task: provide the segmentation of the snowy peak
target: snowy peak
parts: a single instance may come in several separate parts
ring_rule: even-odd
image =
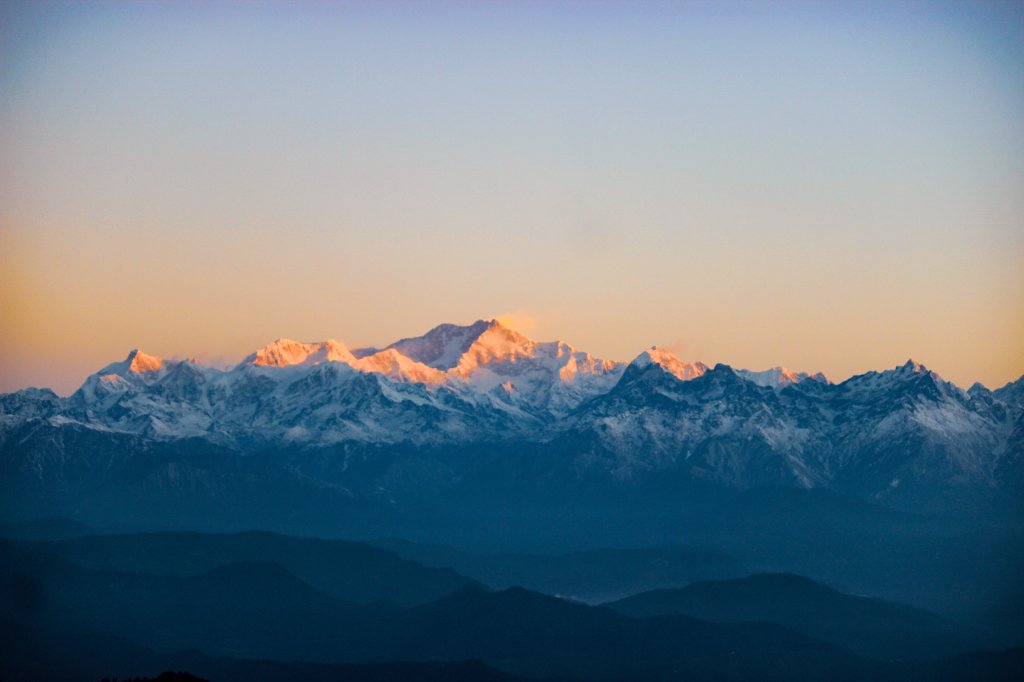
[[[968,395],[972,396],[983,395],[983,396],[993,394],[980,382],[975,382],[967,391]]]
[[[758,372],[745,369],[735,370],[737,374],[759,385],[777,389],[781,389],[789,385],[795,384],[806,379],[810,378],[823,383],[829,383],[821,372],[810,375],[805,372],[796,373],[781,366]]]
[[[1008,383],[1001,388],[992,391],[992,395],[997,399],[1009,405],[1018,406],[1024,406],[1024,375],[1015,381]]]
[[[462,355],[487,328],[490,322],[479,320],[472,325],[464,326],[449,324],[439,325],[422,336],[403,339],[390,345],[386,349],[394,349],[403,355],[415,361],[436,369],[449,370],[457,366]]]
[[[642,371],[652,365],[658,365],[665,371],[671,373],[679,379],[684,381],[696,378],[706,373],[709,369],[703,362],[691,363],[683,362],[664,349],[656,346],[646,350],[630,363],[630,366]]]
[[[527,358],[533,358],[537,344],[518,332],[506,327],[493,319],[463,352],[455,368],[457,375],[465,376],[479,366],[503,362],[513,362]]]
[[[334,361],[354,364],[356,359],[342,344],[332,339],[318,343],[301,343],[286,339],[280,339],[245,358],[238,366],[251,365],[271,366],[278,367],[293,365],[314,365],[324,362]]]
[[[106,376],[115,375],[123,377],[127,376],[129,372],[133,372],[137,374],[158,371],[164,367],[164,359],[147,355],[136,349],[131,351],[125,360],[109,364],[98,372],[96,374],[100,376]]]
[[[479,320],[472,325],[464,326],[445,324],[436,327],[420,337],[402,339],[386,348],[395,350],[414,361],[439,370],[446,371],[458,368],[461,374],[467,372],[477,365],[529,356],[536,344],[524,336],[506,327],[496,320]]]
[[[164,364],[163,359],[147,355],[135,349],[132,354],[131,361],[128,369],[133,372],[140,373],[155,371],[161,369]]]
[[[494,320],[480,320],[471,325],[439,325],[422,336],[403,339],[383,349],[363,348],[350,351],[336,341],[308,344],[282,339],[250,355],[238,366],[259,365],[278,367],[293,365],[313,365],[328,361],[342,362],[361,372],[379,374],[393,381],[408,384],[423,384],[429,391],[441,386],[484,393],[515,377],[516,391],[536,408],[560,414],[572,409],[583,400],[614,385],[624,367],[622,363],[600,360],[560,342],[538,343]]]
[[[446,374],[442,371],[415,361],[403,355],[393,348],[389,348],[360,358],[352,363],[353,367],[364,372],[378,372],[394,380],[408,382],[430,384],[443,384],[446,379]]]
[[[929,370],[924,366],[908,358],[908,361],[902,366],[897,368],[897,371],[903,374],[917,373],[918,374],[927,374]]]
[[[936,373],[910,359],[908,362],[893,369],[880,372],[871,371],[861,375],[854,376],[839,385],[841,394],[851,397],[859,395],[876,395],[889,392],[905,393],[909,391],[913,393],[959,393],[966,396],[967,392],[948,384]]]
[[[903,365],[883,374],[891,375],[895,380],[908,381],[918,379],[930,378],[932,382],[943,387],[947,383],[936,373],[927,369],[925,366],[910,359]]]
[[[978,385],[968,395],[912,361],[888,371],[866,373],[836,386],[780,366],[761,372],[683,362],[664,348],[650,347],[628,364],[600,360],[558,341],[538,343],[494,321],[481,320],[469,326],[443,325],[385,348],[351,352],[338,342],[303,343],[282,339],[250,355],[236,370],[225,372],[191,363],[160,359],[135,351],[91,377],[67,400],[42,391],[0,396],[0,427],[11,429],[24,417],[63,420],[99,430],[133,433],[146,438],[201,438],[241,450],[283,447],[288,457],[307,452],[316,457],[305,471],[344,472],[353,446],[399,458],[383,473],[361,474],[377,467],[352,467],[349,473],[365,491],[439,490],[509,454],[493,471],[531,476],[537,461],[555,476],[609,476],[609,481],[633,480],[664,470],[744,488],[782,483],[804,486],[855,485],[873,495],[903,493],[932,479],[995,482],[1003,462],[1019,462],[1024,380],[990,393]],[[450,447],[487,456],[487,461],[458,456],[444,463],[433,455]],[[547,459],[520,462],[519,441]]]
[[[177,361],[167,361],[161,358],[147,355],[136,349],[130,352],[125,360],[109,364],[88,378],[70,399],[78,398],[88,402],[110,396],[117,396],[129,391],[145,391],[147,387],[159,383],[169,372],[183,362]]]

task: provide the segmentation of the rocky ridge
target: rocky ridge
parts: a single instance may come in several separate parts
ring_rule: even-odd
[[[252,354],[229,372],[208,368],[191,361],[167,361],[135,351],[90,377],[66,400],[47,390],[30,389],[0,396],[0,481],[8,487],[30,487],[59,469],[66,478],[73,433],[169,448],[219,447],[238,456],[267,451],[303,477],[359,495],[361,491],[383,491],[390,499],[415,489],[435,493],[487,475],[527,487],[544,481],[599,481],[606,486],[629,486],[665,472],[738,490],[766,484],[833,488],[882,502],[913,490],[1014,490],[1022,485],[1024,411],[1019,396],[1024,379],[992,392],[977,384],[966,392],[912,361],[895,369],[856,376],[839,384],[780,368],[759,372],[683,362],[664,349],[651,348],[629,363],[602,360],[559,342],[537,343],[493,320],[466,326],[442,325],[419,337],[403,339],[383,349],[348,349],[339,342],[301,343],[282,339]],[[385,452],[388,465],[355,472],[351,456]],[[510,454],[526,449],[532,457]]]

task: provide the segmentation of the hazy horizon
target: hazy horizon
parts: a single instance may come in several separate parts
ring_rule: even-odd
[[[90,374],[136,349],[165,358],[195,356],[206,365],[228,365],[279,338],[380,347],[443,324],[501,317],[535,341],[559,340],[602,358],[628,361],[652,345],[668,347],[681,359],[762,371],[778,365],[839,380],[915,360],[957,385],[999,387],[1024,375],[1024,16],[1021,5],[968,3],[514,3],[7,4],[0,14],[0,392],[37,385],[68,395]]]

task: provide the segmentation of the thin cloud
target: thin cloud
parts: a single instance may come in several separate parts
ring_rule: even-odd
[[[496,318],[502,325],[516,330],[531,329],[535,327],[535,318],[526,314],[522,309],[515,312],[503,314]]]
[[[689,348],[689,343],[685,338],[681,337],[675,340],[672,344],[662,347],[674,356],[679,356]]]

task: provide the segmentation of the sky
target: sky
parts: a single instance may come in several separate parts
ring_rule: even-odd
[[[380,347],[444,324],[499,317],[536,341],[559,340],[603,358],[630,360],[651,345],[665,346],[685,361],[824,373],[833,381],[915,360],[964,388],[978,381],[993,389],[1024,375],[1024,9],[1020,3],[583,3],[33,3],[0,5],[0,393],[37,385],[67,396],[90,374],[133,350],[225,367],[278,338]]]

